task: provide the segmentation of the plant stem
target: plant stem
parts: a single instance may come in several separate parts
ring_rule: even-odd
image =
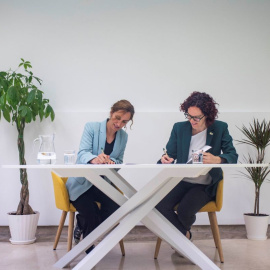
[[[254,215],[259,215],[259,203],[260,195],[259,197],[260,193],[260,189],[257,185],[255,188],[255,200],[254,211]]]
[[[16,215],[22,215],[33,214],[34,212],[29,204],[29,197],[28,180],[27,173],[26,169],[20,169],[20,180],[22,185],[20,193],[20,200],[19,204],[17,208]],[[24,156],[25,154],[24,136],[23,138],[24,133],[25,123],[22,119],[19,124],[17,122],[18,137],[17,142],[19,153],[19,159],[20,165],[26,165],[26,161]]]

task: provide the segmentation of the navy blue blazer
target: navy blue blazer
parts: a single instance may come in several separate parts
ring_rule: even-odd
[[[237,163],[238,156],[232,142],[232,138],[229,133],[228,129],[228,125],[224,122],[216,120],[215,119],[214,123],[207,128],[207,134],[206,145],[213,147],[206,152],[208,152],[218,157],[224,158],[226,163]],[[179,122],[174,124],[171,134],[170,138],[166,146],[167,151],[168,155],[176,160],[176,163],[185,163],[188,161],[188,157],[190,145],[192,134],[192,127],[189,121],[185,121],[183,122]],[[206,191],[210,196],[214,197],[216,193],[217,186],[219,181],[223,179],[223,173],[221,168],[214,168],[209,171],[209,173],[212,178],[212,182],[206,186]]]

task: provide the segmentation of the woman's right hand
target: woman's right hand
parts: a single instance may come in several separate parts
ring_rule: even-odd
[[[173,162],[174,160],[175,159],[171,158],[166,154],[162,156],[161,159],[161,163],[164,164],[169,164]]]
[[[91,164],[111,164],[110,156],[103,153],[100,154],[95,158],[90,161]]]

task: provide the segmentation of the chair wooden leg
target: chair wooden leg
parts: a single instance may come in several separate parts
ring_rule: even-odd
[[[215,216],[215,212],[208,212],[209,219],[212,233],[215,244],[215,247],[218,248],[218,242],[217,237],[215,231],[215,225],[216,227],[215,223],[217,223],[216,218],[214,217]],[[212,215],[214,214],[214,216]],[[219,230],[218,231],[219,233]]]
[[[54,246],[53,245],[53,250],[56,250],[56,248],[58,244],[59,240],[64,224],[67,214],[67,212],[66,211],[62,211],[62,213],[60,221],[57,232],[55,239]]]
[[[222,247],[221,243],[219,230],[216,216],[216,212],[208,212],[208,214],[210,222],[212,232],[216,247],[217,247],[221,263],[224,263],[224,260]]]
[[[68,233],[68,245],[67,250],[70,251],[72,247],[73,230],[74,228],[74,221],[75,213],[73,212],[69,212],[69,218]]]
[[[157,259],[159,253],[160,247],[162,240],[161,238],[158,238],[156,244],[155,252],[154,257],[154,259]]]
[[[123,240],[123,238],[119,243],[122,255],[123,256],[125,256],[125,250]]]

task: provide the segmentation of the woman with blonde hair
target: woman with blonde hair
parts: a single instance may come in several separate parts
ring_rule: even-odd
[[[76,164],[118,164],[123,163],[123,158],[128,136],[126,132],[122,128],[126,126],[129,121],[133,124],[134,109],[133,105],[127,100],[120,100],[111,106],[110,117],[102,122],[90,122],[85,125],[84,131],[81,140]],[[118,209],[119,206],[84,177],[70,177],[67,181],[66,186],[68,190],[70,200],[78,212],[76,217],[77,223],[74,230],[74,240],[76,244],[80,241],[81,235],[85,238],[90,233],[102,222]],[[102,206],[100,210],[97,206],[96,201],[100,202]],[[95,246],[91,246],[86,252],[89,253]],[[104,177],[105,180],[109,181],[109,180]]]

